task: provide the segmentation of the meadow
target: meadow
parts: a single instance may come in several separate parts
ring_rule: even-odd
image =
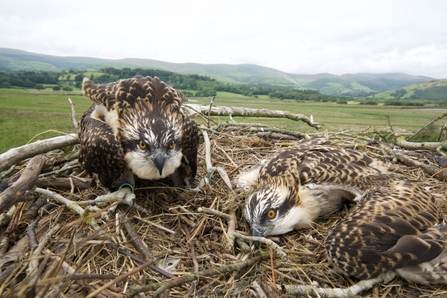
[[[395,132],[405,134],[414,133],[431,121],[446,112],[446,110],[426,109],[408,109],[401,107],[359,105],[355,101],[347,104],[308,102],[298,102],[294,100],[285,100],[271,99],[266,96],[255,98],[224,92],[218,92],[213,104],[220,106],[240,106],[252,108],[263,108],[275,110],[284,110],[309,116],[313,114],[314,120],[324,125],[320,131],[336,132],[343,131],[359,132],[364,131],[390,131],[387,116]],[[79,120],[83,112],[91,105],[91,101],[83,96],[79,90],[71,92],[54,92],[49,89],[40,91],[28,89],[0,89],[0,154],[11,148],[23,145],[29,142],[75,132],[71,119],[71,108],[67,98],[71,98],[75,105],[76,111],[76,119]],[[285,119],[238,117],[233,117],[238,122],[262,123],[275,127],[310,133],[316,131],[303,122],[296,122]],[[190,98],[191,103],[209,104],[211,98]],[[229,117],[214,117],[216,121],[229,121]],[[437,123],[432,129],[434,135],[441,123]]]

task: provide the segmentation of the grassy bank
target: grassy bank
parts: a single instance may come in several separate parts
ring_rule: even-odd
[[[43,139],[70,132],[75,132],[71,119],[71,108],[67,98],[70,97],[75,104],[77,121],[92,102],[83,96],[78,90],[69,93],[59,92],[16,89],[0,89],[0,153],[4,152],[10,148],[19,146],[36,139]],[[377,106],[367,106],[354,104],[318,103],[309,102],[301,103],[291,100],[283,100],[271,99],[267,97],[251,98],[231,93],[219,92],[215,100],[215,105],[228,106],[241,106],[253,108],[262,108],[278,110],[286,110],[308,116],[313,115],[315,120],[324,124],[323,130],[332,132],[348,130],[355,131],[361,131],[367,129],[385,130],[389,129],[387,115],[388,115],[392,126],[397,131],[415,132],[443,113],[443,111],[418,109],[406,109],[401,107]],[[234,119],[239,122],[248,122],[265,123],[269,125],[288,129],[306,132],[316,131],[302,122],[296,122],[285,119],[278,119],[235,117]],[[192,98],[190,102],[208,104],[211,98]],[[229,121],[228,117],[217,117],[217,121]],[[432,129],[434,130],[441,124],[439,123]]]

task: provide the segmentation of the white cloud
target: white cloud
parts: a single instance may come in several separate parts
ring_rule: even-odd
[[[221,63],[252,63],[298,73],[311,73],[328,72],[336,74],[359,72],[401,72],[447,78],[447,20],[445,16],[447,2],[441,0],[375,1],[290,1],[218,0],[214,1],[196,0],[185,1],[179,0],[155,1],[151,0],[117,1],[98,0],[94,1],[81,0],[74,2],[44,0],[40,1],[24,0],[1,0],[0,5],[0,46],[56,55],[71,56],[88,56],[106,58],[124,58],[128,57],[145,58],[173,62]]]

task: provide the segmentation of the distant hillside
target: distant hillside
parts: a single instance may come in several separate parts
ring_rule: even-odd
[[[395,90],[389,90],[375,95],[373,96],[377,98],[390,99],[411,99],[415,100],[419,99],[434,100],[434,101],[441,100],[447,100],[447,78],[442,80],[432,80],[414,84],[402,87]]]
[[[248,84],[272,86],[305,89],[315,89],[325,94],[352,96],[365,96],[384,91],[403,87],[412,84],[431,80],[433,78],[396,73],[390,74],[347,74],[340,76],[326,73],[318,74],[295,74],[287,73],[271,68],[250,64],[241,64],[237,65],[221,64],[177,63],[172,63],[148,59],[129,58],[116,60],[84,57],[63,57],[32,53],[16,49],[0,48],[0,70],[7,71],[30,70],[57,71],[72,69],[88,71],[95,71],[105,67],[124,68],[146,68],[166,70],[183,74],[196,74],[208,76],[225,83],[236,84]]]

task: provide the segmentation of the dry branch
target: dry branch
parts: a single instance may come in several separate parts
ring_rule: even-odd
[[[2,154],[0,154],[0,172],[23,160],[34,156],[40,154],[45,153],[49,151],[61,148],[79,143],[77,134],[68,134],[68,135],[56,137],[44,140],[38,141],[25,145],[15,148],[13,148]]]
[[[209,277],[225,273],[239,271],[245,267],[255,264],[263,259],[268,258],[268,255],[260,255],[244,261],[238,263],[225,265],[221,267],[214,268],[198,272],[194,274],[189,275],[175,278],[162,283],[157,283],[137,288],[132,288],[128,296],[129,298],[134,297],[139,293],[151,291],[156,290],[151,296],[156,297],[160,295],[170,288],[194,281],[204,277]]]
[[[242,116],[257,117],[280,118],[286,118],[295,121],[302,121],[306,123],[310,126],[319,129],[322,127],[322,123],[314,122],[312,116],[308,117],[302,114],[295,114],[288,111],[275,110],[261,109],[256,109],[237,107],[222,107],[212,106],[211,108],[207,105],[187,104],[192,110],[197,111],[203,114],[209,113],[209,115],[218,116]]]
[[[395,144],[396,145],[409,150],[418,150],[422,149],[435,150],[439,148],[443,150],[447,150],[447,141],[441,142],[410,142],[405,140],[401,138],[396,138],[394,142]]]
[[[27,165],[21,177],[8,188],[0,194],[0,213],[5,211],[15,204],[24,201],[28,198],[27,194],[35,188],[35,184],[37,180],[43,166],[46,160],[45,156],[39,155],[31,159]]]
[[[395,277],[395,273],[391,270],[390,272],[384,273],[378,277],[373,279],[363,280],[345,289],[335,288],[321,288],[316,285],[284,285],[283,287],[284,291],[288,294],[295,295],[309,295],[321,297],[332,297],[336,298],[355,297],[360,293],[371,288],[376,284],[381,283],[389,283]]]
[[[92,187],[94,182],[92,178],[82,178],[72,176],[68,177],[44,177],[37,179],[36,186],[40,188],[45,188],[50,187],[58,189],[70,189],[73,187],[80,190],[85,189]]]
[[[396,152],[391,153],[401,162],[406,165],[410,167],[416,168],[418,167],[428,174],[442,181],[447,181],[447,168],[440,168],[434,165],[426,164],[410,158],[404,154],[402,153]]]

